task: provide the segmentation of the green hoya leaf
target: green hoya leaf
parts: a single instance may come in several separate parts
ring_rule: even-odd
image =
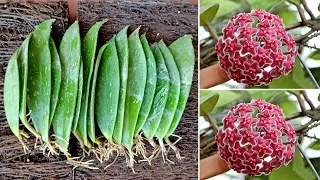
[[[210,94],[214,94],[218,93],[214,90],[200,90],[200,97],[205,96]]]
[[[213,0],[202,0],[200,6],[200,24],[201,26],[205,26],[207,21],[209,23],[213,20],[217,13],[219,8],[219,4],[210,2]]]
[[[320,60],[320,50],[317,50],[313,52],[307,57],[317,60]]]
[[[264,0],[265,1],[259,0],[247,0],[247,1],[252,7],[252,9],[256,9],[261,8],[259,9],[267,10],[274,5],[280,2],[282,0],[266,0],[268,1]]]
[[[315,179],[315,177],[310,168],[306,168],[305,165],[303,158],[300,153],[299,149],[297,148],[296,148],[294,156],[293,161],[286,166],[282,165],[279,169],[274,169],[269,175],[269,180],[289,179],[292,180],[308,180]]]
[[[298,111],[297,107],[297,103],[293,101],[288,101],[284,102],[281,102],[279,105],[279,107],[283,109],[283,112],[285,116],[292,114]]]
[[[288,0],[288,2],[298,5],[301,3],[301,0]]]
[[[296,57],[295,66],[292,72],[293,75],[292,78],[293,81],[298,84],[299,87],[303,89],[311,88],[315,88],[315,86],[310,79],[306,79],[305,77],[305,73],[303,68],[299,60],[298,61],[298,57],[297,59]]]
[[[296,58],[295,63],[293,70],[286,76],[284,75],[280,76],[280,78],[272,80],[273,81],[269,84],[269,88],[276,89],[282,88],[283,89],[306,89],[315,88],[314,84],[312,83],[310,79],[305,78],[305,73],[299,60],[297,59]]]
[[[211,2],[219,4],[219,8],[217,13],[215,17],[219,17],[229,14],[238,9],[241,5],[240,3],[237,3],[233,1],[229,0],[211,0]]]
[[[215,106],[216,106],[217,103],[219,98],[219,94],[209,94],[200,98],[200,116],[203,116],[209,113],[210,114]]]
[[[266,91],[262,91],[258,90],[260,91],[254,90],[247,90],[247,91],[254,99],[258,99],[259,98],[267,101],[272,97],[278,93],[280,92],[278,91],[268,91],[266,94]]]
[[[314,142],[309,145],[308,147],[315,150],[320,150],[320,140],[318,140]]]
[[[232,102],[239,98],[242,95],[238,92],[232,91],[217,91],[217,92],[220,96],[219,95],[219,100],[216,106],[219,107],[223,106]]]
[[[292,24],[298,21],[297,16],[297,11],[281,11],[281,12],[277,14],[283,19],[283,23],[286,25]]]

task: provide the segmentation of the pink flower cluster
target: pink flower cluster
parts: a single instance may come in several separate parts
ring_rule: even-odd
[[[257,86],[263,84],[269,84],[274,78],[278,78],[282,74],[286,75],[293,69],[295,56],[297,55],[296,44],[291,34],[285,31],[284,26],[280,17],[259,9],[258,10],[254,10],[250,13],[242,13],[232,17],[229,21],[227,25],[223,30],[223,38],[219,40],[216,46],[216,50],[221,67],[224,69],[230,78],[240,83],[244,83],[253,86]]]
[[[285,121],[282,109],[278,106],[268,103],[263,100],[257,99],[248,104],[242,103],[232,107],[227,116],[223,120],[223,128],[219,130],[216,136],[216,140],[221,157],[226,161],[230,168],[240,173],[244,173],[252,176],[253,175],[269,174],[273,168],[277,168],[283,164],[287,165],[293,158],[295,149],[297,145],[296,134],[291,125]]]

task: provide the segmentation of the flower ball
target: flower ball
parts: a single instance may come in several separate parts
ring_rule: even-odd
[[[251,86],[266,85],[270,83],[272,79],[277,78],[283,74],[287,75],[293,68],[295,56],[297,55],[296,44],[290,33],[286,32],[282,19],[278,16],[259,9],[258,10],[254,10],[250,13],[243,13],[233,16],[228,23],[223,29],[223,36],[216,45],[216,50],[221,67],[223,68],[230,78],[240,83],[244,83]]]
[[[278,168],[283,164],[287,165],[293,158],[295,149],[297,145],[296,134],[292,126],[287,122],[285,120],[282,110],[279,106],[268,103],[266,101],[258,99],[259,100],[254,100],[247,104],[243,103],[237,105],[231,108],[227,115],[223,120],[223,128],[220,129],[216,135],[216,140],[220,155],[226,162],[230,168],[240,173],[244,173],[252,176],[254,175],[269,174],[274,168]]]

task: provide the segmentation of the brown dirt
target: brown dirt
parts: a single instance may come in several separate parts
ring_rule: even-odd
[[[42,152],[38,151],[25,155],[21,146],[18,141],[10,131],[5,119],[3,104],[3,84],[5,71],[9,58],[14,51],[34,28],[34,26],[44,19],[53,18],[57,19],[54,25],[53,37],[58,43],[63,33],[68,26],[68,11],[66,3],[56,2],[44,4],[23,3],[7,4],[0,5],[0,179],[85,179],[197,179],[198,145],[197,104],[198,106],[197,96],[197,73],[198,66],[195,67],[195,71],[193,85],[184,116],[175,133],[184,138],[176,145],[181,149],[181,153],[185,158],[181,161],[176,160],[174,153],[170,153],[169,158],[176,163],[173,165],[163,164],[161,156],[154,160],[152,167],[143,162],[135,165],[136,174],[132,173],[131,169],[127,168],[123,157],[120,157],[115,164],[106,170],[102,169],[107,165],[96,162],[96,166],[101,167],[101,170],[90,170],[82,168],[77,168],[73,171],[72,166],[66,165],[64,157],[53,157],[49,158],[42,155]],[[100,3],[96,2],[86,3],[82,2],[79,6],[78,11],[82,37],[95,22],[107,17],[110,20],[102,27],[99,37],[99,44],[100,46],[108,40],[122,28],[126,25],[130,25],[130,33],[141,24],[141,33],[146,33],[150,43],[163,39],[167,43],[169,44],[179,37],[185,34],[192,34],[194,38],[193,40],[195,51],[197,47],[197,6],[187,3],[136,2],[104,2]],[[78,152],[78,155],[83,155],[73,137],[71,145],[72,151]],[[36,140],[31,137],[28,144],[30,148]],[[92,156],[86,159],[95,158]]]

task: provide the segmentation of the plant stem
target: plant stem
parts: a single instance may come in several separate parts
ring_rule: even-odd
[[[310,16],[312,20],[315,20],[316,19],[314,15],[307,5],[307,4],[305,0],[301,0],[302,5],[303,3],[304,8]]]
[[[298,58],[304,67],[311,78],[317,89],[320,89],[320,87],[315,78],[308,67],[306,65],[304,62],[304,60],[303,62],[299,55],[297,55]]]
[[[318,180],[320,180],[320,179],[319,175],[311,162],[308,158],[304,151],[302,149],[300,145],[298,144],[297,146],[300,151],[304,157],[311,168],[317,179]]]
[[[315,110],[316,109],[314,105],[310,99],[309,98],[305,90],[302,90],[302,94],[304,98],[307,102],[309,105],[311,109],[311,110]]]
[[[297,99],[302,112],[302,113],[306,114],[306,109],[303,101],[301,97],[300,98],[300,94],[295,94],[295,95]]]
[[[214,121],[211,115],[212,114],[206,113],[204,117],[210,124],[215,132],[217,133],[219,129],[215,122]]]
[[[300,5],[301,4],[296,4],[297,9],[300,16],[301,20],[303,24],[306,24],[306,20],[303,10]]]
[[[205,21],[205,24],[207,29],[211,35],[213,39],[217,42],[218,42],[219,38],[216,34],[212,27],[211,28],[211,24],[207,21]]]

